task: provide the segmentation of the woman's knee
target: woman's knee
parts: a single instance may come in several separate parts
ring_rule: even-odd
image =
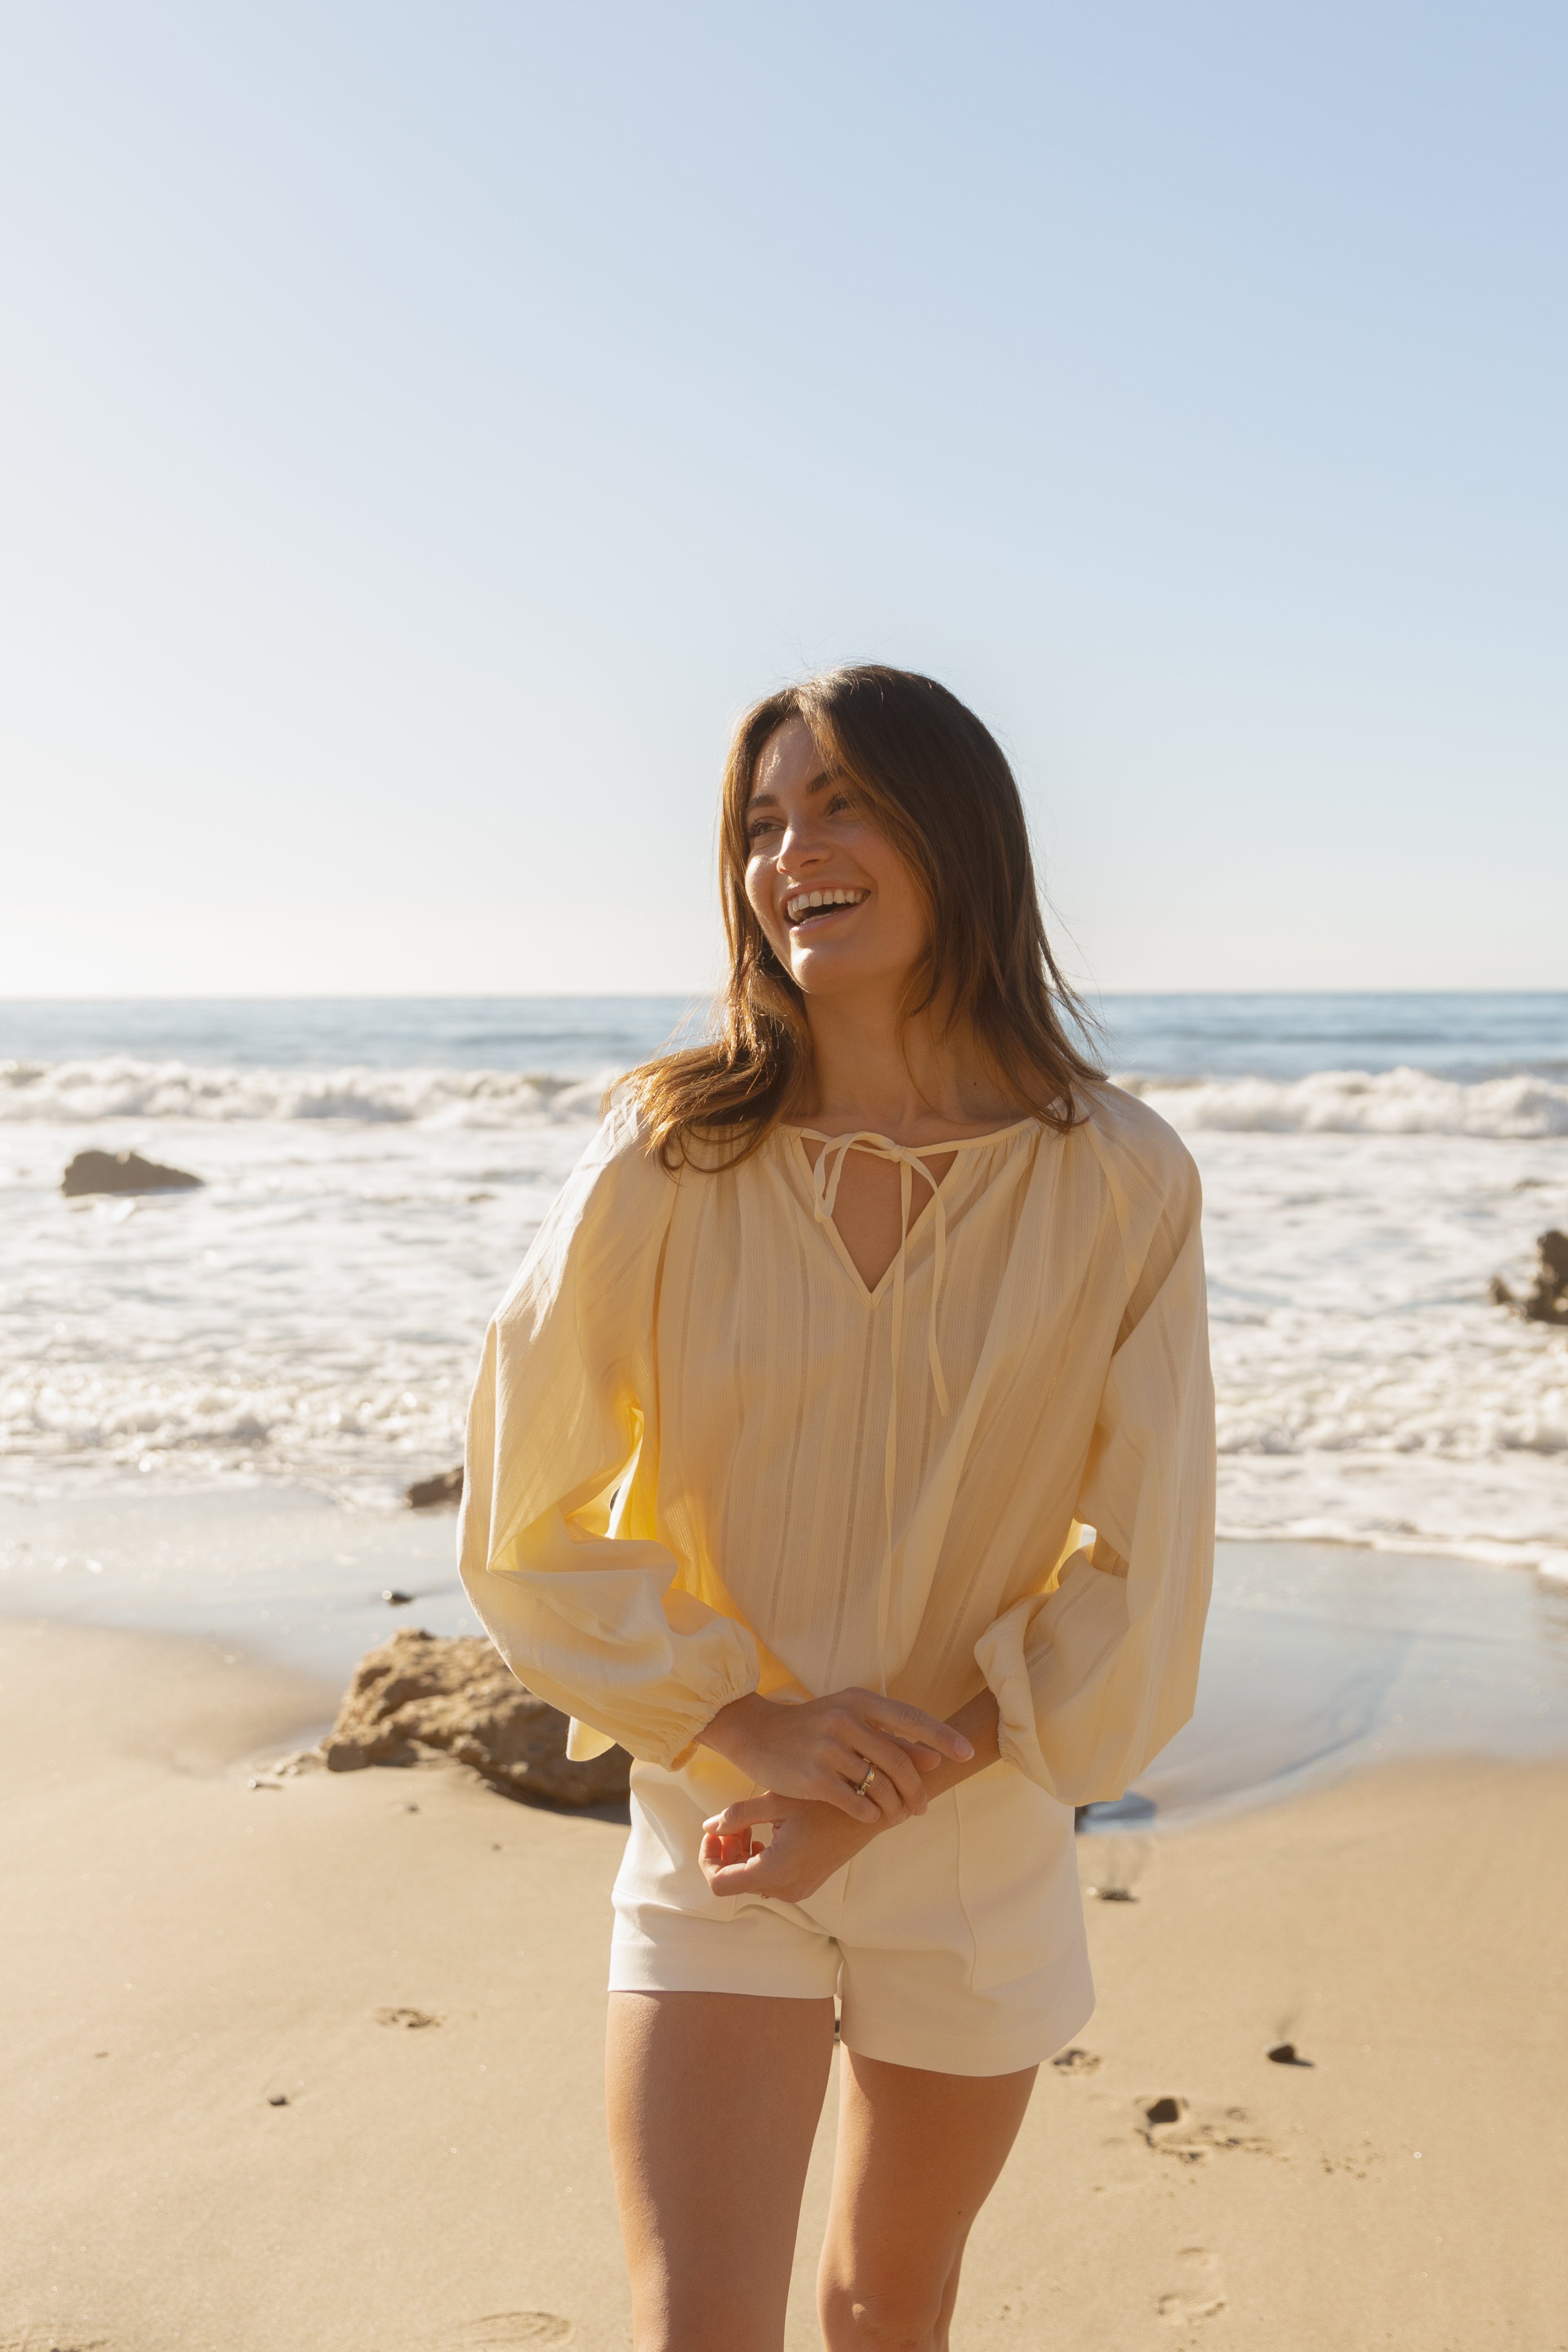
[[[825,2274],[819,2284],[819,2315],[826,2352],[941,2352],[945,2281],[930,2287],[913,2277],[878,2284]]]

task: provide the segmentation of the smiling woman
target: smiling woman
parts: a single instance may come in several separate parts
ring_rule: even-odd
[[[1101,1075],[1068,1034],[1089,1024],[1058,971],[1045,933],[1024,812],[1011,772],[994,739],[957,698],[930,678],[869,665],[793,685],[758,703],[737,729],[721,785],[721,892],[730,961],[719,1040],[643,1066],[633,1076],[651,1137],[667,1157],[682,1156],[700,1132],[731,1140],[736,1158],[754,1150],[773,1117],[798,1105],[814,1061],[807,999],[858,989],[874,975],[904,1026],[936,1009],[951,1029],[972,1032],[991,1083],[1015,1112],[1030,1111],[1053,1127],[1072,1123],[1076,1088]],[[815,894],[832,889],[857,916],[826,914]]]
[[[1020,799],[1000,749],[972,713],[927,678],[858,668],[773,695],[742,723],[723,781],[723,893],[731,965],[721,1037],[636,1070],[540,1234],[489,1333],[470,1412],[460,1550],[467,1590],[520,1676],[574,1717],[573,1754],[630,1749],[633,1829],[616,1888],[608,2073],[611,2142],[642,2352],[779,2352],[804,2178],[841,2013],[839,2155],[818,2297],[829,2352],[945,2352],[966,2234],[1009,2151],[1040,2062],[1079,2031],[1093,2006],[1073,1847],[1073,1805],[1119,1795],[1191,1713],[1213,1548],[1213,1428],[1195,1171],[1174,1134],[1073,1046],[1041,919]]]

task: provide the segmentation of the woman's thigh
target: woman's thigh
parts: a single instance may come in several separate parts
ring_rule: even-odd
[[[846,2051],[841,2053],[838,2133],[831,2209],[818,2282],[820,2320],[828,2352],[868,2352],[873,2347],[909,2352],[945,2352],[963,2252],[972,2223],[1003,2168],[1026,2112],[1037,2068],[995,2076],[957,2076],[892,2064]]]
[[[804,2181],[835,2047],[832,1999],[795,1999],[688,1991],[612,1992],[609,2004],[606,2082],[611,2157],[632,2290],[636,2352],[780,2352]]]

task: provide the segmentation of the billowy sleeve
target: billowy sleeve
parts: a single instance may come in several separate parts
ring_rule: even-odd
[[[464,1586],[498,1649],[528,1688],[574,1717],[571,1752],[591,1756],[617,1741],[641,1760],[677,1764],[720,1707],[757,1686],[759,1656],[751,1632],[677,1588],[678,1562],[665,1544],[626,1532],[625,1496],[612,1517],[611,1503],[654,1433],[657,1288],[678,1184],[646,1150],[628,1113],[613,1112],[562,1192],[489,1330],[469,1410],[458,1553]]]
[[[1021,1600],[983,1635],[974,1655],[998,1703],[1001,1754],[1060,1801],[1075,1804],[1117,1799],[1191,1717],[1212,1575],[1215,1496],[1214,1412],[1197,1171],[1179,1144],[1167,1158],[1157,1213],[1106,1377],[1075,1517],[1096,1532],[1092,1549],[1075,1551],[1048,1591]]]

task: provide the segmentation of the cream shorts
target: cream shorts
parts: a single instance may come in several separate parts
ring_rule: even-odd
[[[1094,2009],[1070,1812],[1010,1765],[997,1764],[932,1801],[925,1815],[882,1833],[803,1904],[759,1896],[716,1898],[698,1864],[702,1820],[752,1789],[725,1760],[704,1749],[677,1774],[639,1761],[631,1771],[632,1831],[616,1885],[611,1990],[699,1990],[792,1998],[839,1997],[842,2042],[858,2054],[917,2069],[977,2076],[1016,2072],[1047,2058],[1084,2027]]]

